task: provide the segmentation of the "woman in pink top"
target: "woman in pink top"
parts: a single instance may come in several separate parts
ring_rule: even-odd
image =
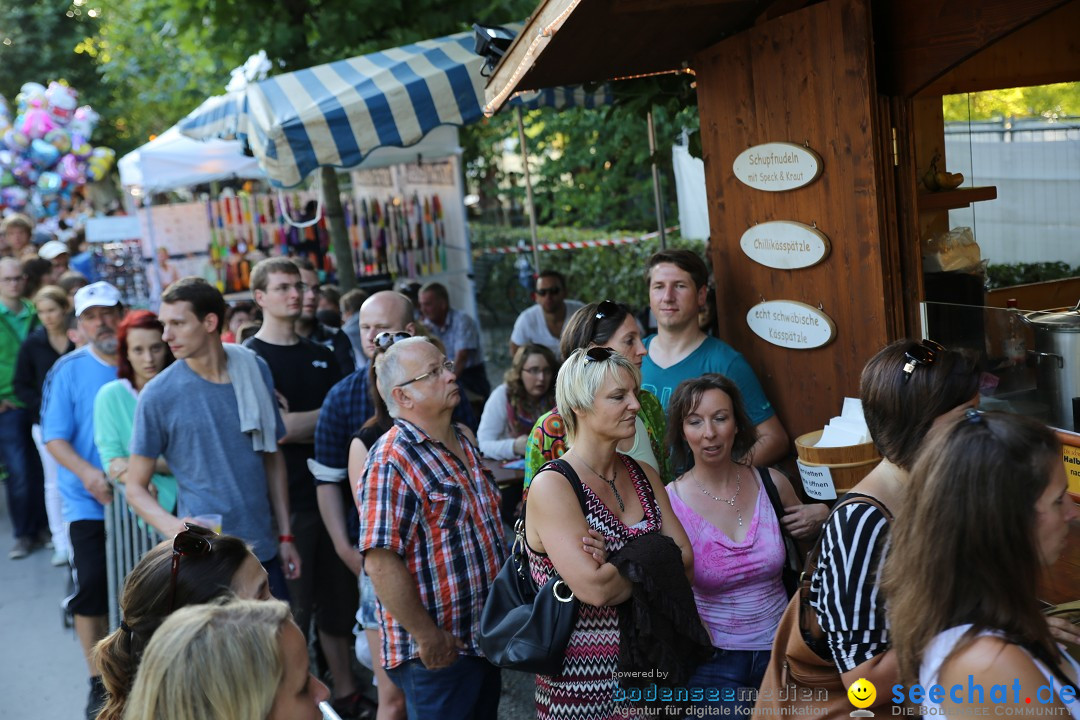
[[[669,408],[668,443],[673,450],[674,467],[691,467],[667,488],[673,510],[690,538],[695,558],[693,588],[699,612],[710,633],[717,654],[700,667],[690,682],[690,688],[702,688],[704,703],[717,706],[751,708],[767,664],[776,629],[788,599],[781,577],[786,554],[779,520],[762,482],[773,482],[785,509],[792,510],[801,505],[788,480],[775,470],[754,468],[749,453],[757,439],[755,427],[748,417],[740,393],[732,381],[720,374],[707,374],[681,383],[673,394]]]

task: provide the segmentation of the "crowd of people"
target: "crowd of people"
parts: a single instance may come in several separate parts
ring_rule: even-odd
[[[644,268],[656,334],[645,336],[626,298],[574,302],[564,275],[549,269],[535,279],[535,300],[514,325],[504,383],[490,388],[477,326],[439,282],[412,288],[417,301],[398,291],[334,293],[307,263],[283,256],[261,260],[251,271],[251,303],[231,306],[205,279],[176,277],[162,292],[159,311],[126,310],[115,287],[100,281],[65,291],[56,264],[41,287],[28,291],[27,231],[11,217],[2,229],[9,255],[0,260],[0,448],[15,536],[12,560],[52,543],[55,564],[73,567],[74,589],[65,601],[88,662],[90,718],[318,718],[320,704],[349,719],[496,718],[502,674],[481,652],[478,622],[519,520],[531,577],[540,586],[558,575],[578,601],[578,616],[558,672],[535,676],[537,717],[609,718],[639,711],[619,699],[628,656],[655,658],[684,686],[735,691],[706,702],[750,710],[792,590],[784,583],[788,544],[819,545],[809,599],[825,635],[824,653],[847,685],[862,677],[885,689],[899,682],[960,683],[966,677],[1076,687],[1078,668],[1057,643],[1080,640],[1072,624],[1039,614],[1034,582],[1061,552],[1073,509],[1054,434],[1032,420],[978,411],[979,369],[968,357],[928,341],[901,340],[881,350],[863,370],[860,391],[867,424],[884,460],[836,508],[803,499],[798,485],[776,466],[790,454],[790,439],[745,356],[698,324],[708,289],[708,266],[691,250],[658,251]],[[147,553],[125,580],[118,628],[109,629],[104,512],[120,485],[137,516],[168,539]],[[523,501],[509,516],[490,468],[515,459],[524,467]],[[355,622],[374,662],[378,702],[372,703],[353,675]],[[649,642],[632,620],[642,612],[667,617],[683,651]],[[309,670],[308,642],[316,643],[329,688]],[[63,254],[44,244],[36,254],[52,263]]]

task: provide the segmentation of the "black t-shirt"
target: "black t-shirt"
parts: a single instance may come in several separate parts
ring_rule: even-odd
[[[332,350],[302,338],[294,345],[274,345],[253,337],[244,342],[244,346],[254,351],[267,362],[272,374],[275,389],[286,398],[290,412],[304,412],[320,408],[329,390],[340,378],[340,372]],[[307,511],[318,510],[313,478],[307,467],[307,459],[314,457],[314,442],[310,441],[305,443],[285,443],[281,447],[287,465],[290,506],[291,511]]]

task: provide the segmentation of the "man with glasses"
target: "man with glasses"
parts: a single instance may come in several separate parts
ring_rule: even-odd
[[[95,643],[107,634],[108,595],[104,517],[104,506],[112,501],[111,487],[103,471],[94,438],[93,407],[96,394],[101,387],[117,378],[117,327],[122,317],[121,295],[115,287],[104,281],[79,288],[74,297],[74,307],[79,330],[88,344],[58,359],[47,375],[43,388],[41,414],[42,440],[59,465],[57,481],[63,500],[63,518],[68,527],[72,558],[74,591],[64,602],[66,610],[74,616],[74,623],[90,672],[90,692],[87,707],[87,716],[93,719],[104,700],[105,690],[91,652]]]
[[[319,513],[313,477],[306,462],[314,456],[314,432],[324,398],[341,376],[332,350],[299,336],[295,330],[305,290],[300,271],[290,259],[279,257],[261,260],[251,271],[251,288],[254,301],[262,309],[263,321],[257,333],[243,344],[265,360],[270,369],[276,392],[285,401],[280,409],[286,432],[280,441],[287,471],[292,530],[304,571],[298,579],[289,582],[290,598],[295,620],[307,638],[314,613],[319,640],[332,677],[334,698],[339,701],[357,692],[350,668],[353,618],[359,598],[355,579],[337,554]]]
[[[499,490],[483,466],[478,449],[451,417],[462,399],[451,362],[429,341],[420,337],[395,341],[376,361],[379,391],[396,423],[369,451],[360,491],[360,549],[377,594],[383,664],[394,683],[404,691],[409,718],[496,718],[501,687],[500,671],[483,658],[476,641],[481,613],[490,587],[505,558]]]
[[[310,261],[300,258],[291,258],[300,272],[300,280],[304,286],[302,294],[300,313],[295,322],[295,330],[298,335],[330,349],[334,353],[342,377],[351,373],[355,370],[355,362],[352,344],[344,331],[327,326],[317,320],[317,313],[320,295],[320,283],[318,273]]]
[[[559,344],[565,320],[584,305],[579,301],[566,299],[566,280],[562,274],[553,270],[544,270],[536,277],[535,292],[536,304],[523,311],[516,320],[511,335],[509,347],[511,359],[515,354],[518,348],[530,342],[546,346],[561,360]]]
[[[13,258],[2,258],[0,262],[0,460],[7,472],[6,486],[8,507],[14,531],[15,543],[9,554],[10,559],[23,559],[37,547],[47,529],[47,520],[44,509],[44,480],[40,459],[35,451],[31,434],[32,418],[15,394],[13,386],[14,371],[19,350],[30,331],[39,324],[34,305],[22,297],[25,284],[25,277],[21,263]]]

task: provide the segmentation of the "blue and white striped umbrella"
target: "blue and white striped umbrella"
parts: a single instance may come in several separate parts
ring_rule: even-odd
[[[273,186],[294,187],[320,166],[348,168],[359,166],[374,149],[385,146],[409,147],[421,141],[431,130],[442,125],[466,125],[483,118],[485,78],[479,74],[485,60],[473,52],[473,33],[464,32],[273,77],[247,87],[243,92],[210,98],[178,124],[184,134],[197,139],[220,138],[245,138]],[[612,101],[607,87],[591,94],[581,89],[560,88],[521,95],[513,103],[528,107],[597,107]]]

